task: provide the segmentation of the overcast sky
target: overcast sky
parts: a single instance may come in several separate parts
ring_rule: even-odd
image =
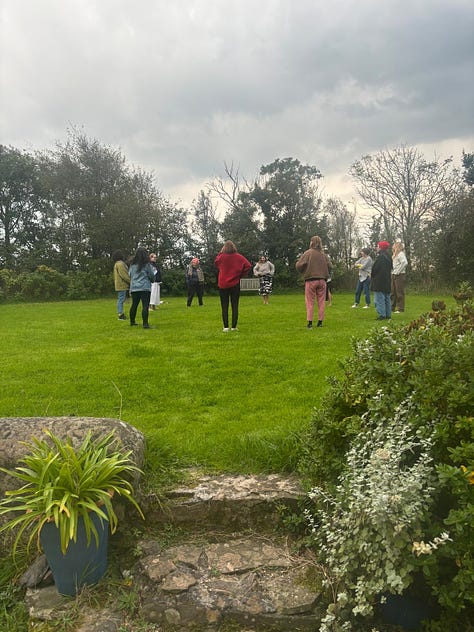
[[[325,195],[338,195],[348,202],[355,194],[347,172],[352,163],[364,155],[403,144],[419,147],[429,158],[453,156],[458,164],[462,150],[474,152],[474,0],[177,0],[0,0],[0,143],[31,150],[48,148],[65,139],[67,128],[73,126],[104,143],[120,148],[129,162],[155,173],[160,190],[174,201],[189,205],[209,178],[223,174],[223,162],[234,163],[247,178],[256,176],[260,166],[277,158],[292,157],[321,169]]]

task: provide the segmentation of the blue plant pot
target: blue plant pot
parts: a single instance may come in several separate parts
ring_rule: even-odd
[[[423,620],[428,619],[434,615],[430,605],[418,599],[407,595],[386,595],[386,596],[386,601],[379,606],[380,613],[384,622],[389,624],[401,626],[404,630],[419,630]]]
[[[99,535],[99,542],[98,547],[93,533],[88,546],[86,533],[82,519],[79,519],[76,542],[70,542],[65,554],[61,550],[59,531],[54,523],[46,523],[42,528],[40,534],[40,542],[53,574],[57,589],[60,594],[71,596],[75,596],[82,586],[95,584],[100,580],[107,570],[108,533],[109,525],[108,521],[101,522],[99,518],[95,513],[91,513],[91,517]]]

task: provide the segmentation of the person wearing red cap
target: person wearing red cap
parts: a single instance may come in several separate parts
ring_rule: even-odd
[[[234,243],[230,240],[226,240],[214,263],[218,271],[218,285],[221,304],[223,327],[224,332],[229,332],[228,309],[230,300],[232,313],[231,330],[234,331],[237,329],[240,292],[240,279],[248,274],[252,267],[251,263],[242,255],[238,252]]]
[[[200,267],[200,262],[198,258],[194,257],[188,266],[186,273],[186,281],[188,290],[187,303],[187,307],[191,306],[194,295],[197,295],[199,306],[203,306],[204,274]]]
[[[389,242],[385,241],[380,241],[377,245],[377,256],[372,268],[371,281],[371,288],[374,293],[374,304],[378,315],[377,320],[387,320],[391,319],[391,285],[392,259],[388,253],[390,246]]]

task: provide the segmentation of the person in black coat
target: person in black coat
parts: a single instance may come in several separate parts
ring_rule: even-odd
[[[391,319],[391,283],[392,259],[388,252],[390,245],[388,241],[379,241],[377,247],[377,256],[372,268],[371,279],[371,289],[374,293],[374,303],[378,315],[377,320],[387,320]]]

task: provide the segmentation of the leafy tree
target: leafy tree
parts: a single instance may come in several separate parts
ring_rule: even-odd
[[[301,252],[307,248],[311,236],[318,233],[325,241],[327,236],[327,226],[319,216],[321,200],[318,188],[318,180],[323,176],[315,166],[304,165],[296,158],[275,159],[271,164],[261,166],[260,177],[249,194],[249,199],[253,201],[263,219],[262,233],[263,245],[271,260],[287,267],[292,277],[296,277],[294,270],[294,263]]]
[[[156,201],[157,193],[151,176],[140,170],[130,169],[120,151],[104,145],[95,139],[90,139],[81,133],[71,131],[65,144],[58,143],[56,149],[49,156],[50,171],[58,217],[58,244],[66,248],[68,263],[62,257],[64,267],[71,268],[84,261],[106,257],[117,248],[132,251],[143,238],[148,216]]]
[[[451,287],[455,284],[462,281],[474,282],[474,251],[472,247],[474,236],[474,197],[473,176],[474,154],[467,154],[463,152],[462,159],[464,170],[463,174],[464,186],[460,186],[457,195],[438,208],[420,238],[423,242],[419,248],[420,252],[424,246],[426,263],[425,278],[431,276],[433,282],[441,282]]]
[[[357,191],[366,204],[381,216],[387,228],[393,226],[405,244],[408,259],[411,260],[412,248],[417,233],[439,208],[444,205],[459,189],[459,174],[451,167],[452,159],[428,162],[417,148],[401,146],[391,150],[383,151],[376,154],[366,156],[352,165],[350,172],[356,183]]]
[[[474,283],[474,192],[466,192],[448,205],[439,209],[429,227],[429,260],[435,267],[439,279],[450,286],[463,280]]]
[[[41,168],[41,163],[38,158],[26,152],[7,146],[0,145],[0,262],[8,268],[12,268],[19,265],[21,257],[25,266],[25,260],[36,261],[40,256],[40,251],[48,250],[42,246],[51,230],[53,214],[49,201],[48,191],[44,187]]]
[[[338,264],[347,270],[351,268],[354,255],[357,254],[357,249],[360,244],[360,240],[355,211],[350,211],[342,201],[336,198],[330,198],[324,203],[323,210],[324,215],[328,217],[328,248],[330,257],[334,264]]]
[[[213,269],[213,261],[220,247],[221,238],[220,233],[220,223],[217,218],[215,209],[211,198],[209,194],[201,190],[197,199],[193,201],[191,211],[193,219],[191,225],[193,238],[197,245],[191,250],[203,260],[201,264],[206,274],[209,275]]]
[[[465,183],[469,186],[474,186],[474,153],[465,153],[463,150],[462,157],[462,162],[464,170],[463,177]]]
[[[189,249],[191,239],[188,226],[186,211],[157,192],[153,202],[149,207],[146,219],[142,227],[143,236],[140,242],[150,251],[156,251],[163,266],[169,269],[177,266],[182,268],[184,264],[185,254]]]
[[[254,202],[251,195],[252,187],[246,179],[240,175],[239,168],[231,164],[224,163],[225,177],[216,177],[208,185],[209,194],[217,198],[224,206],[226,212],[224,218],[220,224],[220,234],[223,240],[229,239],[235,242],[242,253],[250,260],[255,259],[264,249],[262,241],[260,222],[257,216],[259,211]]]
[[[262,232],[256,217],[257,209],[248,193],[244,192],[239,195],[238,202],[226,215],[221,224],[221,231],[224,239],[230,239],[239,245],[239,250],[251,261],[256,260],[259,254],[265,251],[265,247],[262,238]]]

